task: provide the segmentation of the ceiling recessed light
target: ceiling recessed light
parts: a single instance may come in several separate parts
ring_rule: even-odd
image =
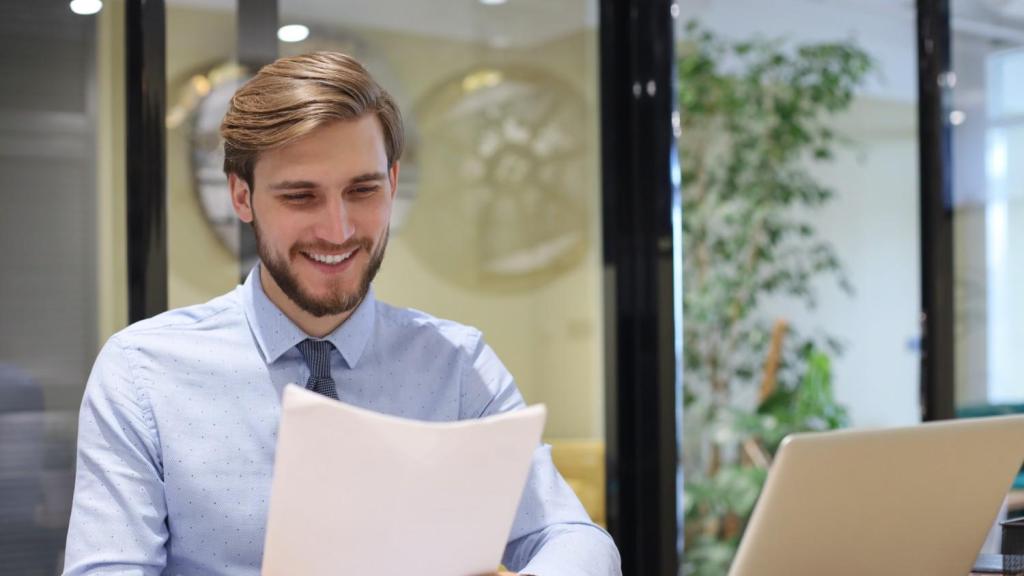
[[[488,5],[500,5],[504,4],[508,1],[506,0],[479,0],[481,4]]]
[[[101,0],[72,0],[69,5],[70,9],[76,14],[83,15],[92,15],[101,11],[103,4]]]
[[[278,39],[284,42],[299,42],[306,39],[309,35],[309,30],[306,26],[297,24],[281,26],[278,31]]]

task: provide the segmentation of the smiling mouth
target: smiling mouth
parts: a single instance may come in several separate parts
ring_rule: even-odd
[[[356,253],[357,249],[353,249],[345,253],[339,254],[326,254],[310,252],[300,252],[306,257],[318,263],[331,266],[340,265],[350,259]]]

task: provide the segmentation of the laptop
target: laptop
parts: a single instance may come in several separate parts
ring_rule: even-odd
[[[786,439],[777,454],[728,575],[733,576],[793,576],[827,574],[831,576],[897,575],[966,576],[970,571],[1024,457],[1024,415],[927,423],[912,427],[877,430],[850,430],[792,435]]]

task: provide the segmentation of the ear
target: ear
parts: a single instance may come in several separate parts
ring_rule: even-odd
[[[251,204],[252,195],[248,185],[244,180],[234,173],[228,174],[228,183],[233,207],[240,220],[245,223],[251,223],[253,220],[253,210]]]
[[[396,160],[392,165],[389,170],[389,178],[391,191],[391,195],[392,201],[397,193],[397,187],[399,175],[400,167],[400,162]]]

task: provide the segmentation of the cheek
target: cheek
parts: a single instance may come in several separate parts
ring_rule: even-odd
[[[379,238],[385,233],[389,225],[389,219],[386,214],[385,216],[380,218],[375,222],[374,231],[374,236]]]
[[[384,233],[389,225],[391,210],[391,203],[385,205],[380,207],[368,216],[368,224],[374,238],[380,238]]]
[[[288,254],[296,243],[300,240],[299,228],[287,219],[268,217],[258,213],[257,221],[259,228],[262,243],[275,252],[284,255]]]
[[[348,223],[352,227],[355,238],[363,239],[376,240],[380,234],[381,227],[386,225],[387,220],[386,213],[378,206],[362,205],[348,208]]]

